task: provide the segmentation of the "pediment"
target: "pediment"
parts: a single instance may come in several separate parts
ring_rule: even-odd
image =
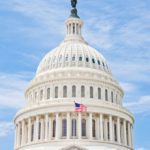
[[[72,146],[69,146],[65,148],[64,148],[60,150],[88,150],[79,146],[74,145],[70,145]]]

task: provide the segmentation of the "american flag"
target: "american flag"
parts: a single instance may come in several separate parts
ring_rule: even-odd
[[[87,106],[83,104],[77,103],[75,101],[75,112],[86,112],[87,110]]]

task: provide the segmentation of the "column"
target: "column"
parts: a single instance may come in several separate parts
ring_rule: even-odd
[[[51,140],[52,136],[52,120],[50,115],[49,117],[49,125],[48,129],[49,127],[48,134],[48,139]]]
[[[34,136],[35,134],[34,140],[35,138],[35,142],[38,142],[39,132],[39,116],[36,116],[36,122]]]
[[[133,148],[133,126],[131,124],[131,145]]]
[[[48,117],[49,117],[47,113],[45,116],[45,139],[47,142],[48,138]]]
[[[104,137],[105,141],[108,141],[108,127],[107,122],[108,122],[106,117],[104,120]]]
[[[17,137],[18,133],[17,135],[18,127],[16,123],[15,125],[15,143],[14,147],[16,150],[17,146]]]
[[[130,122],[128,122],[128,139],[129,145],[131,148],[131,129]]]
[[[31,118],[28,118],[28,143],[32,142],[31,141]]]
[[[113,141],[112,134],[112,117],[113,116],[109,115],[109,131],[110,141],[112,142]]]
[[[89,139],[93,139],[92,128],[92,113],[89,113]]]
[[[60,114],[56,113],[56,135],[55,140],[58,140],[59,138],[59,115]]]
[[[20,140],[19,136],[20,132],[19,134],[19,123],[15,124],[17,125],[17,137],[16,144],[17,142],[16,147],[19,147],[19,138]]]
[[[70,132],[71,128],[70,123],[71,119],[70,118],[70,113],[67,113],[67,139],[70,139]]]
[[[25,122],[25,127],[24,132],[25,130],[24,135],[24,144],[27,144],[27,137],[28,139],[27,134],[28,134],[27,131],[27,124]]]
[[[73,33],[73,24],[71,22],[71,36]]]
[[[22,136],[21,140],[22,138],[21,145],[24,145],[25,141],[24,143],[25,139],[24,141],[25,137],[23,136],[25,136],[24,132],[25,134],[25,121],[23,119],[22,124]]]
[[[96,137],[99,141],[100,137],[100,131],[99,133],[100,129],[99,123],[100,123],[99,117],[97,118],[96,119]]]
[[[117,121],[117,140],[120,145],[120,118],[118,116]]]
[[[103,141],[104,140],[103,137],[104,139],[103,133],[104,135],[103,130],[103,116],[104,115],[100,114],[100,140]]]
[[[41,121],[41,141],[45,140],[44,139],[44,118],[42,118]]]
[[[126,126],[126,120],[123,121],[124,134],[124,145],[127,145],[127,139]]]
[[[20,122],[18,122],[18,141],[17,139],[18,143],[17,141],[18,147],[20,147],[21,140],[20,142],[21,137],[20,133],[21,127]]]
[[[81,112],[79,112],[78,115],[78,139],[81,139]]]

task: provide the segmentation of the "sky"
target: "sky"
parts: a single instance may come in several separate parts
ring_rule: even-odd
[[[78,0],[78,13],[80,17],[84,22],[83,35],[86,40],[93,47],[103,54],[111,67],[114,78],[118,80],[125,91],[124,104],[135,116],[134,133],[134,144],[135,150],[150,150],[150,67],[150,0]],[[24,96],[24,92],[29,82],[34,76],[39,63],[43,56],[62,42],[65,34],[65,27],[64,22],[70,14],[70,0],[7,0],[3,1],[1,0],[0,3],[0,150],[13,150],[14,138],[14,129],[13,120],[17,111],[24,106],[25,102]]]

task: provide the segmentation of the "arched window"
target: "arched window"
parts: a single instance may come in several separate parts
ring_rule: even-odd
[[[93,98],[93,87],[90,87],[90,98]]]
[[[77,132],[77,128],[76,119],[72,119],[72,135],[73,137],[77,135],[76,132]]]
[[[63,119],[62,122],[62,135],[64,138],[67,134],[67,123],[66,119]]]
[[[101,99],[101,88],[98,88],[98,99]]]
[[[38,139],[42,138],[41,137],[41,122],[39,122],[39,126],[38,135]]]
[[[76,86],[72,86],[72,97],[76,97]]]
[[[92,123],[92,129],[93,137],[96,137],[96,122],[93,118]]]
[[[113,92],[111,90],[111,98],[112,104],[114,100],[113,99]]]
[[[55,137],[56,131],[56,122],[57,121],[53,120],[53,128],[52,137]]]
[[[72,60],[73,61],[75,61],[75,55],[73,55]]]
[[[63,89],[63,97],[67,97],[67,86],[64,86]]]
[[[41,90],[40,93],[40,100],[43,100],[43,90]]]
[[[98,59],[97,63],[98,61],[98,65],[100,65],[100,61]]]
[[[81,97],[85,97],[85,86],[81,86]]]
[[[55,87],[55,98],[58,98],[58,87]]]
[[[105,100],[108,101],[108,91],[109,90],[105,89]]]
[[[79,59],[79,61],[82,61],[82,56],[80,56]]]
[[[86,136],[86,120],[84,119],[82,119],[82,136]]]
[[[92,61],[95,65],[95,59],[93,57]]]
[[[35,140],[34,139],[34,124],[32,124],[31,129],[31,141]]]
[[[50,88],[47,88],[47,99],[50,99]]]
[[[86,58],[86,62],[89,62],[89,58],[87,56]]]

